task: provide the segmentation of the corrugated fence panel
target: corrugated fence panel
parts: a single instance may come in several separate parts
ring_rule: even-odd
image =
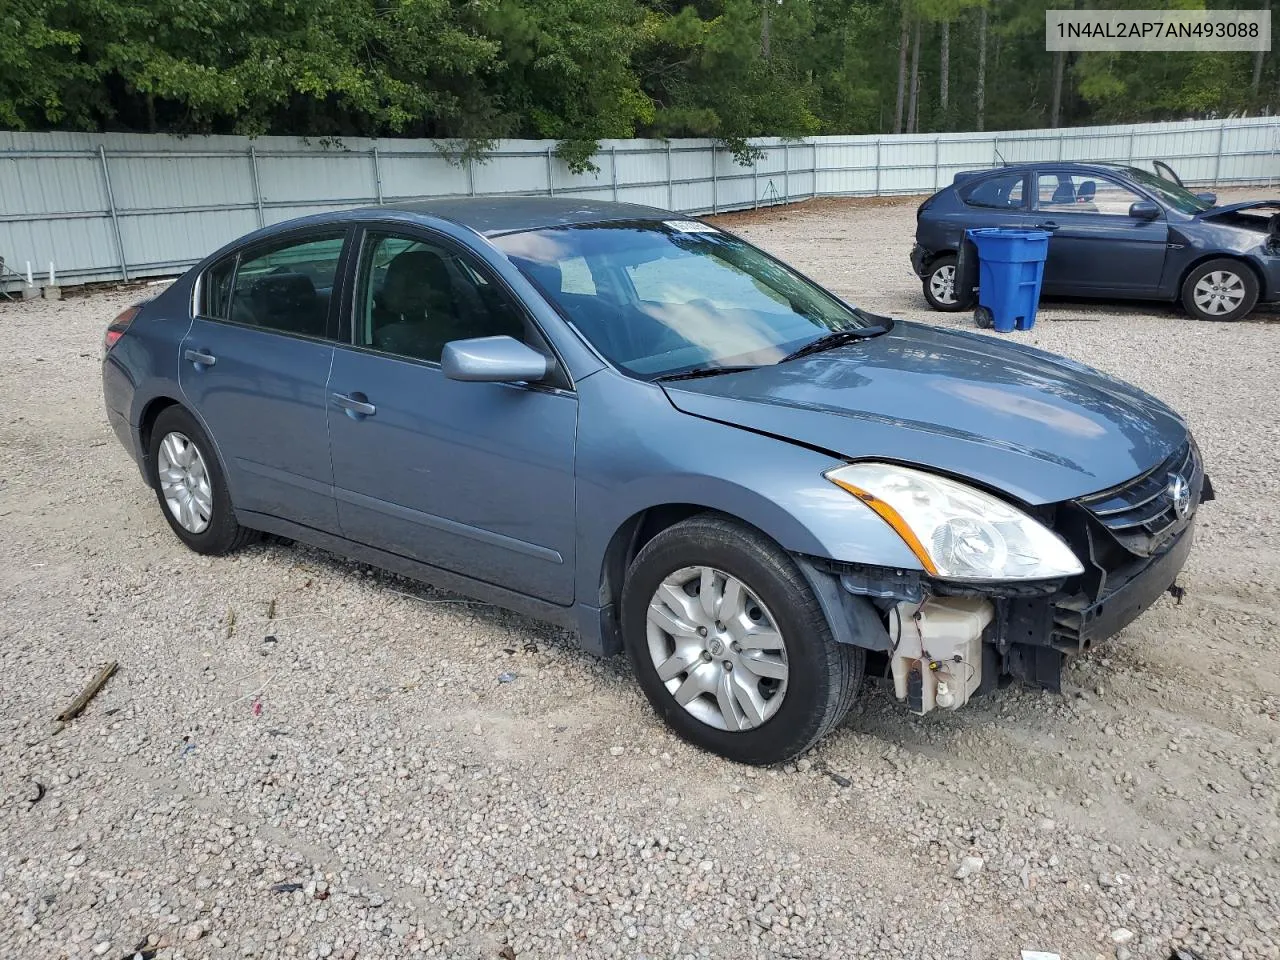
[[[605,140],[593,161],[598,170],[574,173],[555,155],[553,142],[520,140],[500,141],[489,155],[469,160],[452,145],[426,140],[348,139],[330,142],[286,137],[177,137],[134,134],[0,133],[0,257],[21,272],[29,259],[43,281],[51,259],[67,283],[122,277],[121,246],[131,277],[170,274],[257,226],[351,206],[434,196],[549,194],[624,201],[694,213],[741,209],[824,195],[923,194],[950,183],[957,172],[1024,161],[1112,160],[1152,169],[1152,160],[1166,160],[1189,184],[1280,183],[1280,118],[1265,117],[1087,128],[884,136],[815,137],[797,141],[766,137],[752,142],[758,155],[744,166],[714,140]]]
[[[100,159],[94,155],[75,155],[71,156],[47,156],[34,159],[0,158],[0,215],[6,218],[82,212],[106,212],[108,208]]]

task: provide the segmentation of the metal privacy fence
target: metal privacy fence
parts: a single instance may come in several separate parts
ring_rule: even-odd
[[[895,136],[820,137],[788,141],[774,138],[755,141],[759,158],[745,167],[711,140],[604,140],[595,172],[575,175],[554,155],[554,142],[504,140],[482,160],[464,161],[430,140],[349,140],[326,145],[293,138],[175,137],[152,135],[0,132],[0,250],[8,288],[23,283],[29,265],[37,285],[46,282],[51,263],[63,284],[172,275],[226,242],[258,227],[320,211],[432,197],[472,195],[564,195],[640,203],[691,213],[715,213],[820,197],[928,193],[949,182],[957,171],[1009,163],[1045,160],[1109,160],[1149,167],[1152,160],[1168,161],[1189,184],[1280,184],[1280,117],[1047,130]]]

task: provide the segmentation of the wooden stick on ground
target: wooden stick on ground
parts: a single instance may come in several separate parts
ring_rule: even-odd
[[[65,722],[69,721],[81,713],[87,705],[97,694],[118,668],[118,661],[111,661],[98,672],[69,706],[54,718],[59,721]]]

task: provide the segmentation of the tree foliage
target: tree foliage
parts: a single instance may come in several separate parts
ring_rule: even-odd
[[[1061,0],[350,0],[0,0],[0,126],[8,128],[341,136],[420,136],[469,145],[509,136],[560,140],[559,155],[575,169],[587,169],[600,138],[702,136],[717,138],[748,162],[750,137],[893,131],[903,37],[911,44],[914,130],[1048,126],[1056,97],[1062,124],[1171,119],[1274,110],[1280,102],[1280,68],[1272,54],[1068,54],[1057,67],[1044,48],[1044,11]],[[984,7],[988,23],[983,97],[978,91],[979,19]],[[1168,0],[1179,6],[1203,6],[1207,0]],[[1121,0],[1090,1],[1092,6],[1121,6]]]

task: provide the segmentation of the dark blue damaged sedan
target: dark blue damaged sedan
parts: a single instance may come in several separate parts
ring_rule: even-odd
[[[103,369],[106,414],[176,536],[199,554],[225,555],[263,531],[292,538],[574,629],[592,654],[626,652],[652,705],[681,736],[735,761],[769,764],[799,754],[835,726],[860,694],[867,666],[892,676],[895,696],[916,713],[958,709],[1008,675],[1056,688],[1063,659],[1115,634],[1172,586],[1192,546],[1197,506],[1212,495],[1197,447],[1182,419],[1157,399],[1091,369],[1033,349],[867,314],[742,240],[703,222],[648,207],[545,198],[440,201],[327,214],[271,226],[215,252],[158,296],[125,311],[107,328]]]
[[[957,257],[966,228],[1005,226],[1046,230],[1051,234],[1042,287],[1044,295],[1110,299],[1178,300],[1190,316],[1201,320],[1232,321],[1246,317],[1258,303],[1280,301],[1280,198],[1219,205],[1212,193],[1191,194],[1166,164],[1155,163],[1162,176],[1119,164],[1046,162],[958,173],[953,184],[934,194],[919,207],[912,265],[922,281],[925,298],[935,310],[954,311],[973,307],[972,277],[956,277]]]

